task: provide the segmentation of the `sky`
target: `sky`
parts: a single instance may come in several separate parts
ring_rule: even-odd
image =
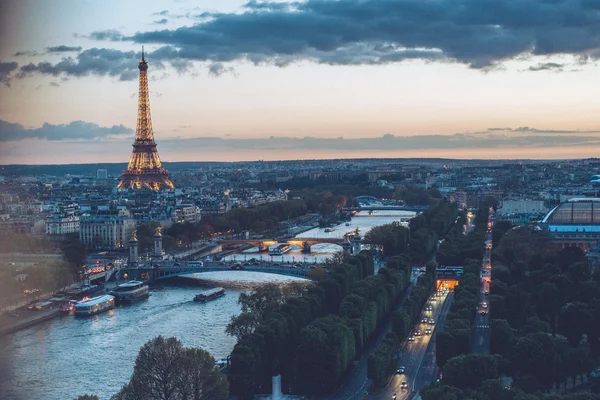
[[[162,161],[225,161],[386,157],[410,157],[544,159],[599,157],[600,153],[600,18],[599,0],[314,0],[303,1],[171,0],[0,0],[0,164],[48,164],[128,161],[135,132],[138,86],[138,65],[143,45],[149,66],[150,101],[155,138]]]

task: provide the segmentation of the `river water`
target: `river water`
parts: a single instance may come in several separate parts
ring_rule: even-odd
[[[108,399],[122,387],[130,378],[138,351],[145,342],[159,335],[176,337],[186,346],[205,348],[215,359],[226,358],[235,344],[235,339],[223,333],[231,317],[241,312],[237,300],[241,289],[227,289],[226,296],[204,304],[192,302],[194,295],[203,289],[197,286],[165,284],[151,288],[150,298],[134,305],[121,307],[106,313],[89,318],[76,318],[72,316],[62,316],[0,338],[0,400],[71,400],[82,394],[96,394],[102,400]],[[385,211],[386,215],[354,217],[350,226],[338,225],[332,233],[325,233],[323,229],[311,229],[298,237],[325,237],[359,228],[362,235],[371,227],[414,216],[414,213]],[[226,271],[197,274],[204,280],[231,281],[239,288],[253,283],[290,281],[296,278],[242,271]],[[309,262],[320,261],[341,249],[336,245],[325,244],[313,249],[314,253],[307,257]],[[304,255],[296,250],[284,255],[284,260],[304,261]],[[241,261],[245,254],[248,258],[255,256],[251,253],[237,255]]]

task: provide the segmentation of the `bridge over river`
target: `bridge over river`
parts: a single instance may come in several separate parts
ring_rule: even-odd
[[[283,264],[270,262],[266,261],[253,263],[249,262],[243,264],[231,262],[219,262],[213,261],[202,263],[191,261],[187,262],[159,265],[141,265],[137,267],[124,267],[119,270],[120,278],[129,280],[133,279],[154,281],[168,278],[196,273],[223,271],[243,271],[258,272],[288,276],[301,277],[307,277],[310,271],[315,268],[313,265],[303,264]]]

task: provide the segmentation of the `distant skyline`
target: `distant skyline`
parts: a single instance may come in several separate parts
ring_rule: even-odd
[[[162,161],[228,161],[376,157],[408,157],[544,159],[597,157],[600,153],[600,103],[595,88],[600,87],[600,4],[590,0],[516,0],[500,2],[489,0],[343,0],[275,1],[199,0],[94,1],[82,0],[0,0],[0,164],[47,164],[128,161],[137,113],[137,64],[144,44],[149,65],[151,116]]]

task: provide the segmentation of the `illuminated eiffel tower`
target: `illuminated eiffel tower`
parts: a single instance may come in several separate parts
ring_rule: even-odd
[[[138,189],[146,187],[152,190],[159,190],[165,188],[175,188],[168,176],[168,171],[162,167],[156,144],[154,138],[151,120],[147,74],[148,64],[145,60],[142,47],[142,58],[138,66],[140,71],[138,109],[137,119],[136,136],[131,155],[127,169],[123,173],[117,188],[125,188]]]

